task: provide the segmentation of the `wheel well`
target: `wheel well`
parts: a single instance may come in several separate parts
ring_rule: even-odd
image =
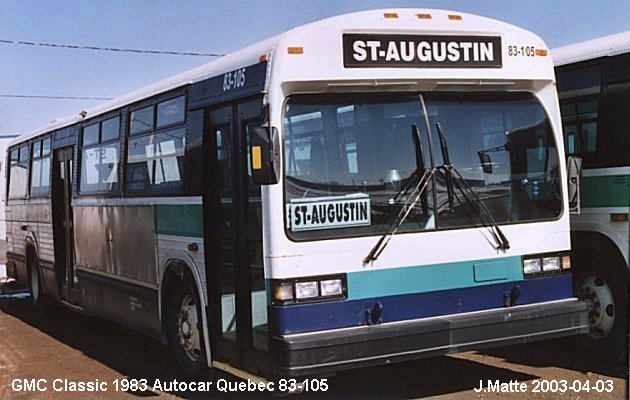
[[[578,231],[571,234],[572,245],[573,261],[576,268],[576,273],[573,277],[577,278],[581,273],[592,269],[591,265],[598,265],[591,262],[594,258],[598,258],[602,259],[612,268],[615,275],[620,279],[627,281],[630,276],[628,272],[628,267],[623,256],[618,248],[613,241],[601,233],[595,232]]]
[[[166,324],[167,322],[166,314],[168,310],[167,306],[170,304],[169,300],[178,286],[183,282],[193,286],[193,290],[199,295],[197,286],[195,280],[186,264],[180,261],[173,261],[168,264],[162,279],[162,288],[160,297],[161,311],[161,324],[162,328],[161,341],[165,344],[169,343]]]

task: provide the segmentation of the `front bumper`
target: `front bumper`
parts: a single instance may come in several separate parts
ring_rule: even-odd
[[[274,361],[274,374],[287,377],[319,374],[360,367],[364,367],[464,351],[529,342],[586,333],[588,329],[587,303],[574,299],[555,301],[483,311],[465,313],[375,325],[279,336],[272,338],[273,354],[277,355]]]

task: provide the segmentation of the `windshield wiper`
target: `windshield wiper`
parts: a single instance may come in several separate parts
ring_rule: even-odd
[[[447,189],[449,201],[449,211],[453,211],[453,197],[454,193],[453,182],[455,182],[463,197],[470,206],[473,206],[473,200],[479,207],[482,212],[477,214],[484,226],[488,228],[497,244],[496,248],[499,250],[508,250],[510,247],[509,241],[497,224],[491,213],[475,191],[470,186],[455,167],[450,163],[450,159],[448,153],[448,148],[444,134],[439,121],[436,126],[440,141],[444,165],[440,167],[445,171]]]
[[[447,143],[440,124],[439,121],[436,125],[439,137],[441,150],[444,166],[451,166]],[[448,173],[445,174],[447,193],[449,208],[449,212],[454,212],[454,191],[453,184],[452,175]]]
[[[417,203],[421,198],[423,213],[428,214],[428,204],[426,192],[427,186],[435,171],[435,168],[427,169],[424,161],[423,150],[417,125],[412,124],[412,135],[416,159],[416,170],[414,174],[420,177],[418,182],[407,198],[404,204],[396,216],[390,223],[387,230],[385,232],[363,260],[364,265],[377,260],[380,255],[384,250],[391,239],[397,232]],[[409,188],[406,186],[398,192],[394,198],[396,204]]]

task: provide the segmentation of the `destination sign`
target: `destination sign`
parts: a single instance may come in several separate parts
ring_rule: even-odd
[[[349,227],[356,226],[367,226],[371,224],[370,213],[370,204],[369,195],[365,194],[358,194],[354,195],[299,199],[293,199],[288,206],[288,216],[290,223],[291,231],[300,231]]]
[[[383,67],[406,68],[498,68],[502,66],[501,38],[496,36],[462,36],[440,35],[387,35],[365,34],[343,34],[344,67],[348,68],[372,68]]]

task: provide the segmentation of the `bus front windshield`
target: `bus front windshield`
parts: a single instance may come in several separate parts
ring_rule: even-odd
[[[531,93],[432,93],[423,95],[427,115],[425,119],[420,94],[293,95],[287,100],[284,111],[285,219],[287,234],[294,240],[303,240],[383,234],[388,231],[403,207],[412,203],[409,198],[424,168],[430,169],[430,156],[426,123],[428,119],[436,169],[422,196],[398,230],[404,232],[483,226],[482,206],[486,207],[497,224],[555,219],[560,215],[562,206],[557,149],[551,126],[542,105]],[[448,174],[440,145],[438,123],[446,140],[450,162],[459,175]],[[420,147],[413,144],[414,125],[421,139],[423,157],[417,157]],[[424,166],[417,161],[424,158]]]

